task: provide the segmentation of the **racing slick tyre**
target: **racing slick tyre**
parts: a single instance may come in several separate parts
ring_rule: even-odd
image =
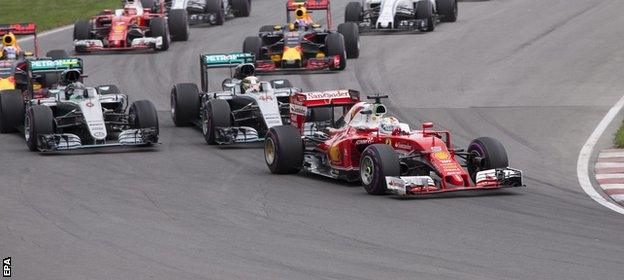
[[[271,32],[275,31],[275,26],[271,25],[265,25],[261,27],[260,26],[259,33],[266,32]]]
[[[303,164],[304,145],[299,132],[296,127],[288,125],[273,126],[267,134],[264,147],[265,160],[270,171],[275,174],[293,174],[299,172]]]
[[[86,20],[81,20],[79,21],[78,21],[74,24],[73,37],[74,40],[86,40],[91,39],[91,35],[92,25],[90,21]],[[83,46],[76,46],[74,50],[78,53],[86,52],[86,48]]]
[[[159,127],[158,117],[156,109],[154,105],[151,101],[147,100],[138,100],[133,102],[128,112],[129,118],[129,123],[130,127],[135,129],[142,128],[155,128],[158,133]]]
[[[419,1],[415,3],[416,7],[416,14],[415,12],[416,19],[426,20],[427,21],[427,25],[422,31],[430,32],[435,30],[435,23],[433,15],[433,6],[431,2],[429,1]]]
[[[231,8],[232,6],[234,16],[237,17],[247,17],[250,15],[251,5],[251,1],[249,0],[230,0]]]
[[[2,90],[0,93],[0,133],[7,133],[16,132],[19,126],[23,125],[24,117],[24,102],[22,96],[22,92],[19,90]]]
[[[54,60],[68,58],[70,57],[67,51],[59,49],[55,50],[51,50],[46,53],[46,57],[48,57]]]
[[[168,18],[168,23],[172,42],[173,41],[187,41],[189,36],[189,29],[188,14],[185,9],[174,9],[169,11]]]
[[[181,127],[191,125],[192,121],[197,120],[200,106],[200,99],[199,90],[196,84],[190,83],[181,83],[174,86],[171,91],[171,114],[175,126]]]
[[[362,16],[363,12],[363,8],[361,2],[350,2],[346,5],[345,12],[345,22],[359,22],[363,20]]]
[[[457,0],[436,0],[436,6],[438,14],[441,15],[441,21],[444,22],[454,22],[457,20],[458,10]]]
[[[53,113],[50,107],[43,105],[36,105],[29,108],[26,114],[24,128],[24,132],[26,143],[28,147],[31,151],[37,151],[39,147],[39,135],[46,134],[54,134],[54,118]]]
[[[360,49],[359,33],[359,29],[358,25],[352,22],[345,22],[347,23],[342,23],[338,25],[337,29],[338,33],[342,34],[344,38],[344,42],[347,56],[347,58],[358,58]]]
[[[250,36],[245,38],[243,45],[243,52],[245,53],[249,53],[253,54],[256,60],[261,59],[261,54],[262,40],[260,37],[256,36]]]
[[[361,156],[360,165],[360,178],[364,188],[368,194],[375,195],[382,195],[387,193],[386,176],[400,176],[400,162],[398,156],[391,146],[383,144],[372,144],[365,149]]]
[[[150,36],[155,37],[162,37],[162,43],[161,47],[157,50],[161,51],[165,51],[169,49],[170,36],[166,20],[163,18],[158,17],[156,18],[152,18],[149,23],[150,32]]]
[[[216,142],[217,138],[217,127],[225,127],[223,128],[231,127],[231,112],[229,104],[227,101],[220,99],[213,99],[208,102],[206,108],[203,112],[202,117],[202,133],[206,142],[210,145],[219,144]]]
[[[223,10],[223,6],[222,1],[224,0],[206,0],[206,13],[214,14],[215,16],[214,24],[217,25],[223,25],[223,24],[225,20],[225,11]]]
[[[150,9],[151,12],[157,12],[158,7],[156,4],[155,0],[141,0],[141,6],[145,9]]]
[[[469,173],[474,182],[476,175],[479,171],[497,168],[503,168],[508,167],[508,158],[506,150],[502,144],[502,143],[495,139],[490,137],[481,137],[471,141],[468,147],[467,152],[471,155],[468,157],[467,168]]]
[[[270,83],[273,88],[274,89],[289,88],[293,87],[292,86],[291,82],[287,79],[274,79],[276,80],[271,80]]]
[[[326,36],[325,43],[327,51],[327,56],[333,56],[338,55],[340,58],[340,65],[337,67],[330,66],[330,70],[339,71],[346,69],[346,58],[347,56],[345,48],[344,38],[342,34],[338,33],[331,33]]]

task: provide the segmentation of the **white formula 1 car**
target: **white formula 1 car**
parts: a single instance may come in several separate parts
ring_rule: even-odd
[[[289,122],[289,98],[293,93],[300,92],[300,89],[292,87],[289,81],[285,79],[266,81],[256,81],[253,90],[245,89],[244,84],[246,78],[258,79],[253,76],[255,69],[253,63],[254,58],[252,54],[246,53],[233,53],[231,54],[204,54],[200,56],[201,82],[201,92],[195,83],[180,83],[173,86],[171,93],[171,110],[173,120],[176,126],[183,126],[194,125],[201,128],[205,141],[209,144],[224,144],[243,143],[263,141],[265,135],[269,128]],[[215,68],[230,68],[230,78],[226,79],[221,84],[222,90],[216,91],[209,91],[208,82],[208,70]]]
[[[359,26],[361,32],[372,31],[406,31],[417,30],[425,32],[433,31],[437,22],[455,22],[457,18],[457,0],[363,0],[360,2],[349,2],[346,7],[345,12],[345,22],[356,22]]]

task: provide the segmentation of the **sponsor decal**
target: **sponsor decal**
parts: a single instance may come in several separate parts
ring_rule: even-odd
[[[89,107],[90,108],[94,106],[94,105],[91,101],[87,101],[85,104],[85,106]]]
[[[30,66],[32,70],[51,69],[66,69],[75,68],[80,66],[80,60],[75,58],[71,59],[67,59],[49,60],[36,60],[30,62]]]
[[[290,103],[290,113],[293,114],[297,115],[301,115],[305,116],[307,113],[307,107],[305,106],[298,105]]]
[[[334,91],[313,92],[309,92],[305,93],[307,97],[307,100],[316,100],[329,99],[342,98],[346,98],[350,97],[349,91],[347,90],[336,90]]]
[[[395,148],[404,150],[408,150],[409,151],[413,149],[411,145],[404,143],[395,143]]]
[[[385,140],[385,144],[392,146],[392,142],[391,138],[386,138]]]
[[[355,141],[355,143],[356,145],[369,144],[373,142],[373,138],[368,138],[364,139],[359,139]]]
[[[442,151],[442,147],[437,146],[433,146],[431,149],[432,152],[437,152]]]
[[[252,62],[253,55],[246,53],[235,53],[231,54],[225,54],[205,55],[204,60],[206,64],[235,64],[239,63]]]
[[[96,137],[103,137],[104,135],[104,133],[102,132],[95,132],[94,135]]]
[[[11,277],[11,257],[8,257],[3,259],[3,277]]]
[[[272,95],[264,94],[265,95],[261,95],[257,98],[260,100],[266,102],[266,101],[270,101],[274,100]]]
[[[435,152],[431,155],[435,158],[439,160],[448,160],[450,158],[450,154],[446,151],[438,151],[440,152]]]
[[[329,152],[329,157],[331,161],[336,162],[340,161],[340,150],[338,146],[339,145],[334,145],[330,147]]]

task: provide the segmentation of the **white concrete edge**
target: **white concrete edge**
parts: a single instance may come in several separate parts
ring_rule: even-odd
[[[624,201],[624,195],[620,194],[616,195],[613,195],[611,196],[614,200],[619,201]]]
[[[609,201],[599,194],[592,184],[589,175],[589,166],[593,150],[599,139],[609,125],[618,114],[624,105],[624,96],[622,96],[603,118],[582,147],[580,151],[577,163],[577,175],[579,183],[585,193],[591,198],[603,206],[616,212],[624,215],[624,208],[610,201]]]
[[[623,168],[624,166],[624,162],[598,162],[595,164],[595,168]]]
[[[614,173],[608,174],[610,173],[605,173],[603,174],[595,174],[596,179],[617,179],[624,178],[624,173]]]
[[[600,186],[603,190],[607,190],[622,189],[624,190],[624,184],[600,184]]]
[[[37,34],[39,38],[51,35],[57,33],[65,31],[70,29],[73,28],[73,25],[67,25],[65,26],[64,26],[53,29]],[[33,40],[34,36],[31,35],[24,38],[19,39],[20,42],[25,42]]]
[[[624,157],[624,152],[602,152],[599,154],[599,158],[617,158]]]

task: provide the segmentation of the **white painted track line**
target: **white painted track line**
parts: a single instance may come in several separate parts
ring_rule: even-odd
[[[592,153],[597,142],[608,126],[618,114],[624,105],[624,96],[622,96],[614,106],[607,113],[597,126],[581,149],[577,162],[577,175],[579,183],[586,194],[595,201],[604,206],[620,214],[624,214],[624,208],[610,201],[609,201],[599,194],[593,186],[589,177],[589,165]]]

